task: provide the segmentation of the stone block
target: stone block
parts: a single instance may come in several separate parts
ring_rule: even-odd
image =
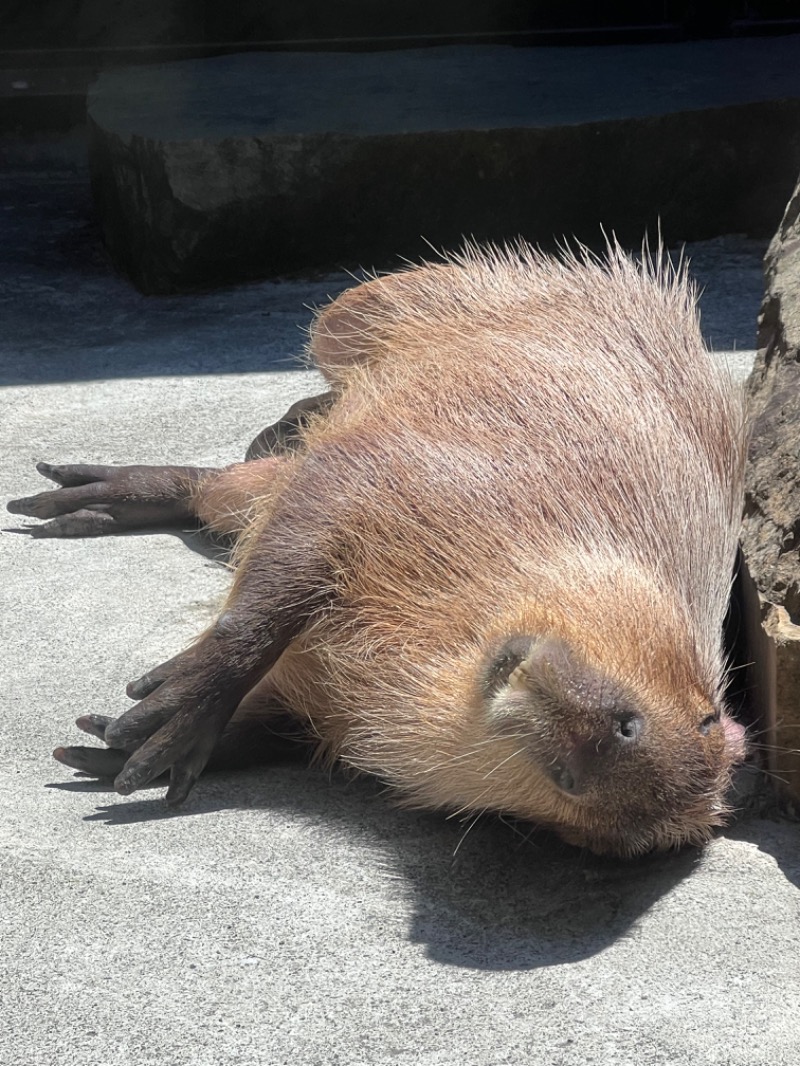
[[[634,245],[660,225],[667,241],[702,239],[732,232],[771,234],[800,169],[800,87],[796,78],[797,40],[709,41],[683,45],[570,48],[454,47],[366,54],[255,53],[107,71],[89,94],[90,153],[94,193],[108,248],[117,267],[147,293],[168,293],[334,266],[386,266],[461,242],[464,236],[499,240],[520,235],[548,246],[570,235],[597,246],[603,226]]]

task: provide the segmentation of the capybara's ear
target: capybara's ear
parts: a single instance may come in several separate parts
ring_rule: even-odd
[[[318,368],[330,382],[336,383],[340,374],[348,368],[380,357],[382,345],[382,326],[395,310],[401,312],[402,305],[409,301],[416,303],[415,295],[434,274],[440,287],[458,268],[450,264],[436,264],[417,267],[397,273],[374,278],[348,289],[330,304],[319,311],[310,329],[309,353]]]

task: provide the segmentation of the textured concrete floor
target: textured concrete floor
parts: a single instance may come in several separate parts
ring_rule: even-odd
[[[38,541],[1,534],[2,605],[0,812],[0,1063],[75,1066],[339,1064],[618,1066],[790,1066],[800,1058],[800,826],[747,819],[702,851],[633,864],[604,863],[491,819],[472,829],[437,816],[398,812],[375,785],[289,766],[205,779],[180,815],[166,815],[155,792],[126,799],[75,779],[48,756],[54,744],[74,741],[77,714],[122,710],[125,682],[182,647],[212,616],[229,576],[198,539],[156,534],[90,541]],[[32,467],[36,460],[226,462],[240,456],[252,435],[315,384],[311,372],[291,369],[284,357],[300,351],[308,304],[347,283],[347,278],[260,285],[201,297],[147,300],[110,275],[88,225],[80,182],[64,176],[52,185],[19,172],[4,185],[6,211],[0,244],[2,500],[44,487]],[[707,331],[717,349],[751,349],[760,289],[760,246],[727,238],[694,249]]]

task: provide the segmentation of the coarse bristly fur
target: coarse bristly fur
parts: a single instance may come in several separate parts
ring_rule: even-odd
[[[341,396],[331,412],[307,429],[304,451],[283,464],[283,473],[257,505],[253,530],[263,529],[278,502],[291,519],[298,551],[324,531],[330,605],[289,648],[268,677],[269,687],[315,732],[322,754],[383,778],[410,804],[459,812],[499,811],[534,821],[594,850],[626,855],[706,839],[723,818],[731,767],[744,756],[743,730],[725,712],[722,631],[739,530],[746,435],[741,393],[709,356],[701,339],[692,284],[660,254],[636,263],[613,245],[602,260],[582,252],[551,259],[522,244],[505,249],[472,247],[442,264],[422,266],[350,291],[321,313],[312,332],[312,353]],[[240,558],[246,563],[258,539],[244,532]]]

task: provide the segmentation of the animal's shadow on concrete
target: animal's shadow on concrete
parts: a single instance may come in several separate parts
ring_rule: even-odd
[[[232,546],[230,541],[199,528],[182,530],[166,527],[153,526],[137,530],[126,530],[112,535],[126,538],[141,537],[156,535],[176,537],[187,548],[204,559],[224,567],[229,563],[232,553]],[[35,540],[36,530],[42,526],[21,516],[17,525],[0,528],[0,532],[28,536]]]
[[[229,569],[234,555],[234,543],[232,539],[199,526],[182,530],[170,527],[151,526],[137,530],[125,530],[113,535],[126,538],[145,537],[157,535],[175,537],[188,549],[202,558],[225,569]],[[2,532],[30,533],[30,528],[3,529]],[[233,457],[232,462],[240,461],[238,457]]]
[[[741,767],[734,778],[734,787],[731,797],[733,809],[736,813],[724,834],[728,839],[752,844],[765,854],[771,856],[789,883],[800,890],[800,820],[794,803],[786,794],[776,791],[771,775],[765,774],[757,762],[751,761]]]
[[[744,818],[726,834],[732,839],[745,841],[757,846],[760,851],[771,856],[787,880],[800,890],[800,822],[771,813],[769,817]]]
[[[151,535],[157,533],[171,535],[177,538],[189,549],[196,554],[209,561],[226,568],[232,558],[232,543],[227,539],[202,529],[189,529],[181,531],[167,528],[153,528],[139,531],[126,533],[125,536],[140,535]]]
[[[408,895],[411,940],[424,945],[430,958],[447,964],[481,970],[523,970],[575,962],[599,953],[628,934],[639,918],[700,865],[701,853],[692,850],[629,861],[601,859],[566,845],[544,831],[487,817],[473,827],[440,815],[399,810],[377,782],[336,773],[331,777],[301,764],[273,766],[237,774],[209,774],[179,813],[167,813],[161,794],[98,808],[86,820],[104,822],[109,828],[167,817],[196,818],[224,809],[259,808],[265,811],[264,833],[271,831],[266,811],[288,811],[314,825],[341,831],[365,846],[365,862],[374,861],[384,874],[387,864]],[[54,786],[62,789],[94,791],[111,787],[77,781]],[[321,847],[331,837],[320,833]]]
[[[398,810],[379,783],[367,778],[348,779],[342,772],[329,776],[300,762],[240,772],[207,774],[185,806],[176,812],[167,811],[160,793],[140,793],[135,799],[98,807],[87,819],[113,827],[169,818],[196,818],[231,809],[262,809],[265,814],[264,833],[270,833],[268,812],[290,811],[312,824],[337,829],[364,844],[367,862],[374,861],[384,870],[387,862],[406,888],[411,912],[409,938],[423,946],[434,961],[480,970],[524,970],[579,961],[599,953],[630,934],[643,915],[702,865],[702,852],[691,849],[625,861],[599,858],[561,843],[554,835],[527,825],[486,817],[473,825],[434,814]],[[773,857],[788,881],[800,889],[800,826],[781,819],[743,817],[726,833],[731,839],[751,842]],[[175,533],[190,549],[215,562],[225,562],[226,546],[201,533]],[[84,779],[52,785],[62,790],[107,794],[111,786]]]

